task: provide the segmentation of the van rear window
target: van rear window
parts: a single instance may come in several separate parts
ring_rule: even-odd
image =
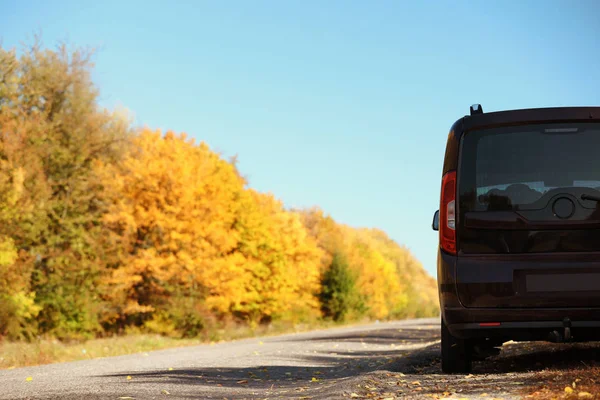
[[[468,211],[491,211],[528,209],[549,190],[565,187],[584,187],[600,191],[600,124],[594,123],[578,124],[558,124],[532,125],[467,132],[462,138],[460,154],[459,180],[460,213]]]

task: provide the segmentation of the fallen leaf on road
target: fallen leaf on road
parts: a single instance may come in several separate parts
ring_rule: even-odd
[[[573,393],[573,389],[570,387],[568,386],[564,388],[564,391],[569,394],[572,393]]]
[[[171,367],[167,369],[170,371],[173,371],[173,368]]]
[[[259,341],[259,345],[263,345],[264,343],[261,341]]]
[[[167,395],[171,394],[166,390],[162,389],[164,390],[161,390],[161,393]]]
[[[285,375],[290,376],[293,374],[290,372],[286,372]]]
[[[133,378],[131,376],[127,376],[126,378],[127,380],[131,380]]]
[[[474,375],[472,374],[468,374],[470,375],[465,376],[465,379],[469,379],[474,377]]]
[[[578,397],[581,398],[591,398],[594,396],[591,393],[587,392],[579,392]]]
[[[356,398],[361,397],[356,393],[351,393],[350,397],[352,398]]]
[[[241,380],[236,382],[238,384],[247,384],[248,382],[248,380]]]
[[[311,381],[314,382],[316,382],[320,380],[315,377],[312,377]]]
[[[29,382],[32,381],[32,377],[27,377],[26,380],[27,381]]]
[[[420,381],[414,381],[410,383],[413,385],[421,385]]]

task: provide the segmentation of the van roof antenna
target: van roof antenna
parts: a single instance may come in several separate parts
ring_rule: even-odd
[[[481,114],[483,114],[483,110],[481,105],[479,104],[472,104],[470,108],[470,115]]]

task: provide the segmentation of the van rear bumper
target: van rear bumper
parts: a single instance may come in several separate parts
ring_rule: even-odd
[[[459,307],[450,307],[443,310],[444,320],[453,336],[465,339],[487,337],[491,338],[502,337],[508,340],[546,340],[549,332],[564,329],[565,325],[564,320],[568,319],[572,332],[574,340],[600,340],[600,308],[513,309],[479,309]]]
[[[490,255],[463,255],[456,259],[454,282],[461,305],[470,308],[552,309],[565,308],[581,308],[600,307],[600,252],[591,252],[587,253],[554,253],[532,254]]]
[[[564,328],[564,319],[568,318],[572,327],[574,339],[585,341],[592,340],[600,340],[600,306],[595,305],[587,306],[582,306],[577,302],[566,302],[571,305],[567,307],[557,305],[553,306],[547,302],[543,307],[533,306],[514,306],[508,307],[499,305],[486,307],[466,306],[460,300],[457,282],[457,257],[438,250],[438,282],[440,306],[443,319],[452,335],[463,339],[484,337],[491,338],[500,338],[508,340],[546,340],[549,333],[556,329]],[[488,325],[494,322],[494,326]]]

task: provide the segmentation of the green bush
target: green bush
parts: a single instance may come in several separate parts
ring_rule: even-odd
[[[356,283],[357,281],[356,276],[350,268],[346,259],[342,254],[338,252],[334,255],[330,266],[324,274],[322,281],[322,289],[320,297],[323,312],[325,317],[341,322],[361,316],[367,311],[364,298],[360,293]]]

